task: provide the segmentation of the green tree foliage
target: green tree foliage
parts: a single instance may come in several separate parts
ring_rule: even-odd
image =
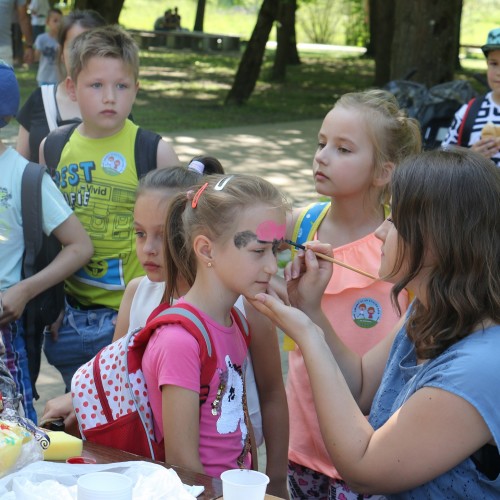
[[[366,47],[368,45],[370,36],[369,32],[368,13],[367,3],[366,0],[346,0],[345,2],[346,25],[345,29],[346,37],[346,45]]]
[[[342,16],[338,15],[342,10],[345,0],[318,0],[303,2],[299,12],[301,25],[308,39],[311,43],[322,44],[332,44],[335,36],[342,24]]]

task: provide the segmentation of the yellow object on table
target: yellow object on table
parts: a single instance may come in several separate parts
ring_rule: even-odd
[[[2,421],[0,424],[0,477],[9,472],[10,470],[15,464],[21,453],[23,443],[25,439],[29,439],[27,432],[15,423]]]
[[[44,460],[55,461],[60,461],[65,460],[71,457],[81,455],[83,447],[83,441],[80,439],[64,432],[60,431],[51,432],[47,432],[50,439],[50,443],[49,448],[43,451]]]

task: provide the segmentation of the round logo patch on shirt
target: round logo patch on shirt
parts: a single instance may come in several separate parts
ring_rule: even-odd
[[[362,328],[371,328],[377,325],[382,315],[382,308],[378,302],[371,298],[361,298],[355,302],[352,311],[352,317],[355,324]]]
[[[105,173],[109,175],[115,176],[121,174],[125,170],[126,166],[126,162],[125,157],[121,154],[117,152],[110,152],[105,155],[102,160],[101,165]]]

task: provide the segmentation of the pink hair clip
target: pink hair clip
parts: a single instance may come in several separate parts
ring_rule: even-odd
[[[197,207],[198,201],[200,197],[203,192],[208,186],[208,182],[205,182],[196,193],[193,198],[191,205],[193,209]]]

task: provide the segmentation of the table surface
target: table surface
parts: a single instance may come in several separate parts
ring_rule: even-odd
[[[222,494],[222,484],[221,480],[210,476],[194,472],[184,468],[175,466],[171,466],[162,462],[156,462],[147,458],[120,450],[84,441],[83,444],[83,451],[82,455],[86,457],[94,458],[98,464],[103,464],[139,460],[157,463],[166,467],[174,469],[184,484],[191,485],[203,485],[206,490],[197,498],[203,500],[212,500],[216,498],[220,498]]]

